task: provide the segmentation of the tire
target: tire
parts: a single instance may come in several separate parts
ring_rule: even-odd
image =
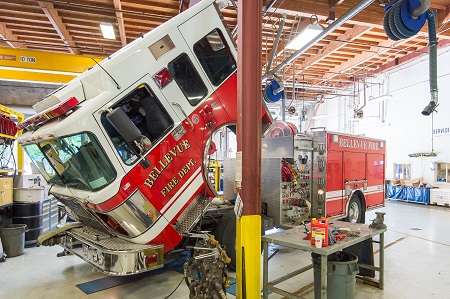
[[[234,210],[231,210],[224,215],[220,220],[218,224],[214,230],[214,235],[216,239],[221,245],[225,246],[226,252],[231,261],[228,265],[228,268],[233,271],[237,270],[236,269],[236,220]]]
[[[353,223],[361,223],[362,218],[362,211],[360,199],[357,196],[353,195],[350,200],[346,219],[345,217],[345,221]]]

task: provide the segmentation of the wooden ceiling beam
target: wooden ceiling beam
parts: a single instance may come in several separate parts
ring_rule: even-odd
[[[114,6],[116,10],[116,15],[119,31],[120,38],[122,46],[125,46],[127,43],[126,36],[126,32],[124,22],[123,13],[121,12],[122,8],[121,0],[114,0]]]
[[[338,38],[338,40],[332,42],[320,50],[320,51],[317,55],[311,56],[306,59],[301,66],[302,69],[306,69],[325,58],[334,52],[344,47],[346,42],[352,41],[358,38],[367,32],[371,30],[371,27],[365,26],[356,26],[346,32],[345,34]]]
[[[371,59],[375,56],[378,56],[390,50],[392,50],[391,47],[397,47],[409,41],[412,37],[410,39],[406,39],[398,41],[387,40],[380,42],[378,46],[372,46],[369,51],[363,52],[357,55],[353,58],[344,63],[329,70],[329,73],[324,76],[322,80],[326,80],[329,78],[334,77],[350,69],[362,64]],[[380,48],[379,46],[384,47]]]
[[[324,19],[328,17],[329,8],[329,4],[325,2],[317,2],[316,5],[312,5],[311,1],[307,0],[291,0],[282,2],[277,11],[281,13],[285,10],[293,14],[297,14],[303,17],[309,17],[315,14],[321,19]],[[382,27],[383,16],[384,14],[384,9],[375,2],[352,18],[352,21],[362,23],[366,26],[373,27]],[[347,0],[335,8],[336,18],[338,18],[352,8],[359,1],[351,0]]]
[[[428,47],[424,47],[419,51],[414,52],[404,55],[386,63],[386,62],[373,71],[373,74],[376,74],[385,72],[398,67],[407,63],[411,61],[427,54],[428,54]],[[438,48],[442,48],[450,45],[450,40],[444,40],[438,42]]]
[[[288,38],[283,38],[288,34],[286,33],[282,33],[282,35],[276,49],[273,49],[273,45],[271,51],[275,51],[274,59],[279,57],[285,49],[286,45],[290,42],[286,39]],[[295,29],[298,32],[300,32],[304,30],[310,23],[310,19],[306,18],[303,18]],[[263,61],[267,62],[271,54],[270,55],[271,52],[270,51]],[[297,33],[293,33],[294,38]],[[283,32],[288,32],[284,30],[283,30]],[[290,31],[294,30],[293,28],[292,30],[288,30]],[[294,28],[295,24],[293,24]]]
[[[70,34],[58,13],[54,8],[53,4],[48,2],[44,2],[38,1],[39,6],[40,6],[59,35],[64,43],[68,46],[70,53],[78,55],[79,51],[75,48],[71,48],[75,45]]]
[[[443,25],[449,22],[450,22],[450,5],[448,6],[447,6],[445,10],[439,11],[438,16],[438,27]]]
[[[12,32],[6,25],[5,23],[0,22],[0,37],[12,48],[26,48],[26,46],[20,43],[16,42],[14,42],[18,40],[18,37],[14,34]]]

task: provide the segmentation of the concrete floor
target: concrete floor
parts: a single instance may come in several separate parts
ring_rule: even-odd
[[[356,283],[356,298],[450,298],[450,285],[447,280],[450,275],[450,214],[449,208],[394,201],[386,202],[386,207],[378,210],[386,212],[385,221],[388,226],[388,231],[385,235],[385,289],[381,290],[367,285]],[[0,263],[0,298],[14,299],[18,298],[63,298],[67,299],[82,298],[96,299],[101,298],[142,298],[163,299],[173,291],[182,278],[182,274],[168,269],[164,275],[151,275],[139,281],[119,286],[86,296],[76,285],[104,277],[101,273],[93,272],[90,266],[75,256],[57,258],[56,254],[62,250],[59,246],[26,248],[24,255],[7,259],[5,263]],[[310,262],[309,253],[281,248],[269,263],[271,280],[281,276],[292,269],[300,267]],[[312,270],[279,285],[284,289],[294,292],[313,282]],[[189,297],[187,286],[183,282],[170,299]],[[313,290],[310,286],[301,294],[306,298],[314,298]],[[368,221],[374,218],[374,212],[369,212],[366,217]],[[270,294],[269,299],[284,298],[276,294]],[[228,294],[228,298],[236,298]],[[270,249],[275,250],[273,244]]]

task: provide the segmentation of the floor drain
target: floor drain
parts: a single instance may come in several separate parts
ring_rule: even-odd
[[[410,230],[418,231],[423,229],[417,228],[410,228]]]

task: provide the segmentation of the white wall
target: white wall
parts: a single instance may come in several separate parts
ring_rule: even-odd
[[[381,93],[392,93],[393,97],[385,102],[385,119],[383,123],[382,110],[383,102],[368,102],[363,109],[364,117],[357,121],[348,121],[349,117],[353,115],[353,100],[350,96],[326,100],[326,106],[318,110],[326,109],[327,118],[319,121],[321,126],[326,126],[327,130],[358,134],[376,138],[385,139],[387,144],[386,179],[393,179],[393,163],[412,163],[411,175],[412,179],[423,177],[427,182],[434,182],[434,173],[428,167],[429,161],[442,162],[450,162],[450,115],[450,47],[439,52],[438,61],[438,78],[439,100],[438,113],[431,116],[423,116],[421,112],[431,99],[430,95],[428,67],[428,55],[388,74],[383,74],[375,78],[370,78],[366,82],[369,86],[366,90],[366,100],[371,96],[376,97],[379,93],[379,86],[383,89]],[[410,158],[407,154],[416,153],[429,153],[432,149],[432,121],[434,117],[434,129],[444,129],[442,133],[435,131],[434,138],[434,150],[438,157],[422,158]],[[362,105],[362,92],[358,108]],[[381,85],[369,85],[373,83],[379,83]]]

